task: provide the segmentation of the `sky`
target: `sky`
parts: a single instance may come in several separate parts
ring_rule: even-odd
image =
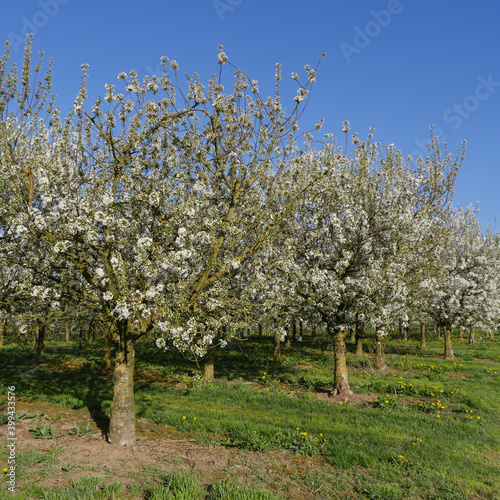
[[[105,83],[118,84],[117,74],[135,69],[142,76],[160,73],[160,57],[165,56],[178,61],[181,72],[198,73],[205,82],[218,71],[217,46],[222,43],[231,62],[258,81],[261,94],[271,95],[273,91],[275,63],[282,63],[285,78],[284,95],[292,107],[295,90],[288,78],[293,71],[302,75],[305,64],[315,65],[323,51],[327,53],[320,66],[300,129],[310,128],[321,118],[326,119],[322,132],[334,134],[343,145],[342,121],[349,120],[352,131],[364,138],[373,127],[376,142],[392,143],[406,155],[424,155],[432,124],[442,142],[447,142],[449,151],[456,153],[463,139],[467,141],[466,159],[458,176],[454,200],[463,207],[479,204],[479,221],[499,233],[500,225],[493,214],[500,216],[500,158],[496,150],[500,142],[500,2],[492,0],[312,0],[308,2],[295,0],[140,0],[1,0],[0,42],[11,41],[12,59],[21,63],[26,33],[34,33],[34,51],[44,51],[46,59],[54,59],[53,88],[63,112],[72,107],[80,85],[82,63],[90,64],[89,97],[92,101],[105,94]]]

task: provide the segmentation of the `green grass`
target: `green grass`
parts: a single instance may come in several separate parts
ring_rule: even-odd
[[[370,356],[348,355],[351,388],[358,394],[377,394],[376,400],[355,405],[340,401],[333,403],[317,398],[321,389],[330,387],[333,377],[333,353],[321,350],[319,339],[309,339],[286,350],[279,362],[272,361],[272,338],[252,338],[239,342],[236,349],[217,352],[215,363],[217,380],[208,383],[200,379],[198,366],[176,354],[166,355],[157,349],[151,340],[141,341],[137,347],[136,417],[172,427],[201,443],[261,452],[280,448],[308,457],[321,456],[342,474],[349,472],[350,486],[358,498],[383,499],[424,498],[429,499],[500,498],[496,488],[500,479],[500,363],[500,341],[483,340],[479,345],[455,342],[456,361],[442,360],[442,343],[433,339],[427,341],[428,350],[420,350],[417,340],[390,342],[387,347],[389,371],[374,372]],[[97,410],[108,416],[112,397],[111,377],[99,368],[104,353],[100,343],[89,344],[83,349],[70,345],[49,343],[46,350],[48,366],[32,366],[33,349],[13,345],[0,349],[0,379],[5,385],[15,385],[18,396],[29,400],[51,402],[67,408]],[[197,485],[185,487],[209,498],[241,498],[261,498],[274,498],[267,493],[244,493],[241,485],[221,482],[209,490]],[[141,494],[155,498],[167,498],[168,484],[163,480]],[[300,480],[311,481],[311,491],[324,486],[324,481],[305,476]],[[51,367],[63,363],[74,363],[76,369],[56,372]],[[98,488],[95,498],[105,498],[106,491]],[[223,489],[237,488],[228,497]],[[153,381],[142,381],[147,374]],[[134,488],[140,491],[140,480]]]

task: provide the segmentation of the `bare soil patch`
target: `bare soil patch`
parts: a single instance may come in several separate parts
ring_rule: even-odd
[[[195,474],[201,484],[209,484],[232,477],[254,488],[267,488],[282,498],[306,500],[317,498],[317,488],[311,489],[303,484],[301,477],[315,475],[330,476],[332,484],[339,471],[318,456],[309,458],[278,450],[263,453],[244,451],[219,446],[215,443],[205,446],[197,444],[188,434],[171,427],[155,424],[142,420],[137,421],[137,445],[130,447],[117,447],[108,443],[91,418],[87,410],[69,410],[47,403],[29,402],[19,399],[16,406],[17,413],[27,410],[29,414],[40,412],[50,417],[57,432],[64,435],[56,439],[37,439],[29,429],[37,424],[36,418],[16,421],[17,455],[28,450],[45,453],[59,451],[53,465],[39,464],[21,472],[18,482],[20,489],[26,481],[35,481],[39,484],[51,487],[67,486],[73,480],[85,477],[102,477],[106,483],[118,482],[125,486],[138,482],[143,484],[161,472],[182,471]],[[82,437],[67,434],[78,422],[93,425],[96,433]],[[0,440],[4,442],[7,426],[0,426]],[[130,494],[124,497],[132,499],[144,497]],[[357,399],[367,400],[366,395],[357,395]],[[40,422],[51,423],[43,416]],[[345,498],[353,498],[347,490]],[[6,409],[4,404],[0,411]]]

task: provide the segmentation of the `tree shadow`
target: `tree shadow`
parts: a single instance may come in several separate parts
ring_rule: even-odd
[[[102,396],[100,393],[97,382],[97,377],[90,377],[88,385],[88,389],[83,400],[85,405],[89,411],[90,416],[100,431],[103,437],[107,438],[110,423],[110,419],[102,409]]]

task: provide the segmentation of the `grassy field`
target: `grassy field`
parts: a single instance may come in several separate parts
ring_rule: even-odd
[[[8,345],[0,349],[0,416],[7,407],[7,386],[15,386],[20,434],[17,446],[17,496],[8,492],[5,473],[0,489],[0,498],[178,498],[265,499],[270,498],[440,499],[500,499],[500,341],[483,340],[477,345],[455,342],[455,361],[443,361],[441,342],[428,340],[428,349],[421,351],[417,341],[392,341],[387,345],[387,372],[376,372],[372,367],[372,357],[349,354],[350,382],[355,395],[348,399],[329,397],[327,391],[332,379],[333,355],[312,337],[283,350],[281,361],[273,362],[271,337],[249,337],[215,354],[216,381],[203,381],[197,364],[174,354],[167,356],[156,348],[152,339],[138,344],[136,366],[136,398],[139,439],[137,450],[116,451],[105,464],[96,459],[110,450],[98,430],[107,428],[112,397],[111,374],[100,368],[104,352],[101,343],[48,343],[45,365],[33,365],[33,346]],[[6,468],[8,450],[3,436],[0,463]],[[81,454],[68,455],[70,450],[82,449]],[[0,434],[6,436],[6,425],[1,425]]]

